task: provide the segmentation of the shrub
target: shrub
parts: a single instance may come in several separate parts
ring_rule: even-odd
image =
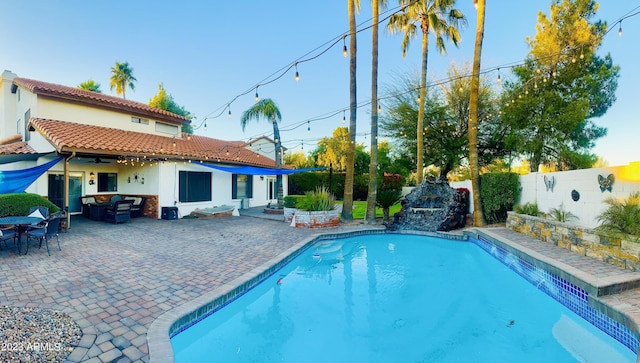
[[[404,183],[403,177],[401,175],[384,172],[376,194],[376,205],[383,209],[383,215],[384,221],[389,221],[389,208],[399,202],[402,198],[402,187]]]
[[[513,205],[519,200],[521,190],[519,182],[519,177],[517,173],[488,173],[480,175],[480,196],[482,208],[485,220],[488,224],[499,223],[506,222],[507,212],[513,209]]]
[[[334,196],[330,193],[326,187],[318,187],[313,191],[305,194],[304,198],[299,199],[296,204],[296,208],[306,211],[327,211],[335,209],[335,200]]]
[[[284,197],[284,207],[289,208],[296,208],[296,205],[298,201],[299,200],[306,197],[303,195],[288,195]]]
[[[514,211],[519,214],[523,214],[533,216],[542,216],[544,213],[538,209],[538,206],[536,202],[532,203],[528,202],[523,205],[518,205],[514,206]]]
[[[331,178],[331,184],[329,178],[329,172],[323,171],[317,172],[307,172],[288,175],[288,193],[296,195],[303,195],[308,192],[314,191],[316,187],[322,186],[328,188],[331,186],[330,192],[335,196],[343,197],[344,193],[345,174],[337,172],[332,173]],[[368,188],[368,174],[359,174],[354,175],[353,200],[366,200]]]
[[[640,192],[634,192],[627,198],[621,201],[612,197],[607,198],[604,203],[608,205],[607,209],[596,218],[601,224],[596,230],[609,233],[620,233],[640,237]]]
[[[547,214],[550,219],[555,220],[561,222],[570,222],[578,219],[578,217],[572,213],[568,211],[565,210],[563,204],[561,204],[559,208],[552,208],[550,209],[548,214]]]
[[[61,209],[47,199],[37,194],[27,193],[15,193],[13,194],[6,194],[0,195],[0,217],[11,216],[25,216],[29,214],[29,209],[34,206],[44,206],[49,208],[50,213],[54,213],[59,211]]]

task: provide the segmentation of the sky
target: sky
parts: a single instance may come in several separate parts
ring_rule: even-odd
[[[126,90],[127,99],[146,103],[157,93],[160,82],[176,102],[195,115],[195,133],[224,140],[248,140],[253,137],[272,134],[272,125],[265,120],[250,123],[243,132],[240,124],[241,113],[253,105],[257,85],[260,98],[272,98],[282,112],[281,135],[284,145],[291,150],[312,151],[320,138],[331,135],[336,127],[349,125],[342,123],[343,111],[349,107],[349,60],[343,57],[341,35],[348,32],[347,0],[299,1],[287,0],[230,2],[226,1],[36,0],[3,0],[0,22],[0,71],[9,69],[21,77],[70,86],[92,79],[101,84],[102,93],[116,95],[109,87],[110,68],[117,62],[128,62],[137,80],[134,91]],[[616,101],[604,116],[594,120],[596,124],[608,128],[608,135],[598,141],[593,151],[613,166],[640,160],[640,102],[637,91],[640,75],[638,64],[640,33],[640,14],[622,21],[623,35],[618,35],[618,20],[629,13],[640,11],[640,0],[602,0],[596,19],[604,20],[614,29],[604,39],[598,54],[610,53],[615,64],[621,67]],[[522,62],[529,51],[525,37],[535,35],[538,11],[548,13],[551,0],[488,1],[487,5],[481,69],[500,69],[501,78],[509,77],[509,66]],[[400,34],[388,34],[385,23],[380,27],[379,58],[379,97],[384,96],[385,88],[392,87],[394,78],[404,74],[418,75],[420,64],[420,39],[413,39],[406,57],[402,58]],[[469,22],[461,31],[462,41],[457,48],[448,42],[445,56],[430,48],[428,63],[428,80],[442,80],[452,64],[460,66],[473,61],[476,14],[472,0],[458,0],[457,5]],[[358,103],[367,103],[371,97],[371,30],[364,30],[357,35],[357,75]],[[370,113],[367,107],[359,108],[357,120],[357,141],[369,145]],[[371,14],[370,2],[363,1],[355,20],[364,27],[370,24]],[[294,81],[294,69],[285,70],[297,61],[300,80]],[[395,10],[398,2],[389,1],[386,9]],[[317,56],[313,61],[299,61]]]

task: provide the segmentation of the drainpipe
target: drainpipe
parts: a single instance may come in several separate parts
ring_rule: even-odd
[[[74,150],[70,156],[66,157],[64,161],[64,205],[65,217],[66,221],[65,225],[67,232],[70,228],[70,224],[69,201],[69,161],[76,156],[76,152]]]

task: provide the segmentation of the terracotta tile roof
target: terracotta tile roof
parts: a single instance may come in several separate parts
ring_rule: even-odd
[[[189,120],[182,116],[160,109],[152,107],[142,103],[87,90],[44,82],[40,81],[17,77],[13,81],[14,84],[24,88],[35,94],[65,101],[122,112],[128,112],[132,114],[156,119],[177,124],[181,124]]]
[[[244,142],[226,141],[195,135],[183,134],[183,138],[174,138],[111,128],[46,119],[32,118],[29,123],[37,131],[50,141],[58,152],[69,153],[74,151],[80,154],[126,156],[154,158],[166,158],[170,160],[184,160],[217,162],[236,165],[246,165],[271,168],[275,167],[275,161],[260,155],[243,147]]]
[[[37,152],[25,142],[19,141],[20,142],[15,142],[3,145],[0,145],[0,155],[15,154],[36,154]]]

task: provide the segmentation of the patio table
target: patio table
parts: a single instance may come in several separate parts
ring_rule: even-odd
[[[98,202],[94,203],[88,203],[89,209],[89,218],[92,220],[100,221],[104,221],[106,209],[111,206],[112,206],[112,203],[108,202]]]
[[[13,225],[17,226],[18,253],[20,256],[21,250],[21,242],[22,232],[29,226],[42,222],[44,219],[38,217],[22,216],[8,216],[6,217],[0,217],[0,225]]]

